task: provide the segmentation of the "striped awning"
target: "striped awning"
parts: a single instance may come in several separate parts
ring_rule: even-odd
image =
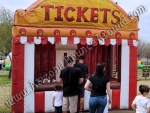
[[[60,44],[64,45],[69,44],[79,44],[86,45],[84,44],[91,45],[96,44],[109,46],[110,45],[118,45],[122,44],[123,45],[134,46],[138,46],[138,41],[136,40],[118,39],[120,38],[116,39],[112,39],[106,38],[107,39],[101,38],[94,38],[86,37],[88,38],[82,37],[38,37],[34,36],[36,37],[25,36],[21,36],[19,37],[13,37],[14,44],[15,43],[27,44],[26,43],[32,44],[30,43],[39,44],[47,44],[48,42],[52,44]]]

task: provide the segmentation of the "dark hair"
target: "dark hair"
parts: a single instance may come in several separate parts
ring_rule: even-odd
[[[140,93],[143,94],[144,92],[149,93],[150,88],[146,85],[140,85],[139,88]]]
[[[69,63],[73,62],[73,60],[71,56],[67,56],[63,59],[67,62],[65,63]]]
[[[84,60],[86,58],[84,56],[80,56],[79,59],[80,60]]]
[[[60,84],[56,84],[58,85],[54,86],[55,90],[59,91],[63,88],[62,87]]]
[[[103,62],[99,62],[96,67],[96,70],[94,74],[93,75],[94,77],[92,85],[93,83],[94,85],[97,89],[101,89],[102,88],[104,83],[105,83],[105,77],[104,72],[105,64]]]

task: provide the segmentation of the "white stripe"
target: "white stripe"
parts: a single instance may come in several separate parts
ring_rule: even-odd
[[[27,42],[27,36],[21,36],[20,39],[20,43],[22,44],[26,44]]]
[[[86,90],[85,89],[84,96],[84,110],[89,110],[89,100],[91,92],[90,92]]]
[[[66,45],[67,43],[67,39],[69,38],[65,37],[61,37],[61,43],[62,45]]]
[[[48,41],[52,44],[54,44],[54,37],[48,37]]]
[[[103,38],[98,38],[99,44],[101,45],[105,45],[105,39]]]
[[[52,96],[54,92],[55,91],[46,91],[45,94],[45,112],[54,112],[54,108],[52,104],[53,96]]]
[[[33,87],[35,86],[31,85],[31,83],[34,83],[34,57],[35,47],[34,43],[32,44],[27,44],[29,43],[25,44],[24,57],[24,88],[26,88],[30,93],[26,96],[24,96],[24,113],[34,112],[34,91]],[[30,83],[28,82],[31,81]]]
[[[112,45],[116,45],[116,39],[110,39],[110,44]]]
[[[34,37],[34,43],[37,44],[41,44],[41,37]]]
[[[92,45],[92,40],[94,39],[90,38],[86,38],[86,41],[87,45]]]
[[[128,45],[128,41],[126,39],[122,39],[122,45]]]
[[[74,44],[79,44],[80,42],[80,38],[78,37],[74,37]]]
[[[128,109],[129,107],[128,102],[129,104],[129,56],[130,50],[128,45],[122,45],[121,54],[122,58],[121,56],[121,82],[120,97],[120,108],[123,109]]]
[[[136,48],[138,45],[138,41],[137,40],[133,40],[133,44]]]

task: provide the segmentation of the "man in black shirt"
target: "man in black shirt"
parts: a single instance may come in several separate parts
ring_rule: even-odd
[[[82,72],[83,79],[83,83],[79,85],[79,94],[78,95],[80,99],[80,111],[82,111],[84,103],[84,87],[86,80],[86,76],[88,73],[88,66],[85,64],[84,63],[85,57],[84,56],[80,56],[79,58],[79,62],[74,65],[74,67],[80,68]]]
[[[63,108],[63,113],[68,113],[66,112],[70,110],[71,113],[76,113],[77,111],[78,94],[78,85],[82,83],[83,82],[82,73],[80,69],[75,67],[74,68],[74,63],[75,63],[71,56],[67,56],[69,57],[65,57],[65,61],[66,61],[68,65],[61,71],[60,78],[60,82],[64,83],[63,84],[63,106],[62,110]]]

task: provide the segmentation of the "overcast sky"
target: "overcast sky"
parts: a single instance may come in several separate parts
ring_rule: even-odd
[[[150,41],[150,0],[113,0],[114,2],[118,2],[118,5],[128,13],[133,11],[137,9],[136,8],[142,5],[143,4],[148,10],[148,11],[144,13],[141,16],[140,14],[139,29],[140,29],[139,34],[139,38],[144,39],[142,40]],[[1,6],[2,6],[13,11],[14,13],[16,9],[24,9],[28,8],[31,4],[35,2],[37,0],[1,0],[0,5]]]

